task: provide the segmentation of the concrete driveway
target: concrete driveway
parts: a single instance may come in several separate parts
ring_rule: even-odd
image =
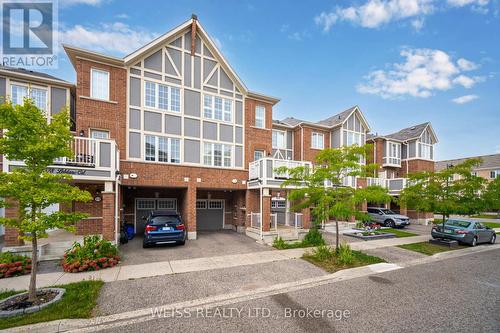
[[[142,236],[137,236],[126,244],[120,245],[120,250],[122,257],[122,264],[129,265],[175,260],[217,256],[233,254],[240,254],[261,251],[272,251],[272,247],[257,243],[252,239],[243,234],[228,230],[223,231],[205,232],[198,232],[197,240],[191,241],[187,241],[185,245],[172,245],[168,244],[144,249],[142,246]]]

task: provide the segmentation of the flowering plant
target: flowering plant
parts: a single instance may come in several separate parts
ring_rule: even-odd
[[[3,252],[5,253],[0,253],[0,278],[5,278],[22,275],[29,274],[31,271],[31,259],[28,257],[7,252]]]
[[[105,268],[112,267],[119,263],[120,259],[117,247],[107,240],[103,239],[97,235],[84,236],[83,245],[77,242],[74,243],[72,247],[65,252],[62,262],[62,266],[64,271],[73,273],[87,271],[96,271]]]

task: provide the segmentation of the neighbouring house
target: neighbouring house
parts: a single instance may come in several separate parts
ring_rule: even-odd
[[[72,174],[76,185],[91,192],[94,202],[73,204],[72,209],[88,213],[90,217],[77,223],[76,235],[97,234],[114,241],[118,240],[120,222],[132,223],[140,236],[144,230],[144,217],[152,210],[177,210],[185,223],[190,241],[203,236],[198,232],[232,229],[258,239],[272,240],[278,234],[298,239],[309,229],[311,222],[310,210],[291,212],[286,190],[279,187],[288,175],[275,173],[275,167],[286,166],[313,165],[316,154],[324,148],[376,142],[377,156],[387,161],[373,178],[345,178],[344,186],[364,186],[375,183],[386,187],[396,196],[406,181],[391,182],[403,178],[409,172],[433,166],[433,146],[437,140],[430,124],[419,125],[384,137],[369,137],[370,127],[359,107],[355,106],[321,121],[313,122],[291,118],[273,121],[273,107],[279,102],[278,98],[251,91],[240,79],[194,15],[191,19],[123,58],[106,55],[68,45],[63,46],[76,72],[76,84],[70,83],[45,74],[10,68],[0,69],[0,95],[9,98],[14,103],[21,103],[24,96],[31,96],[39,107],[47,112],[47,120],[64,107],[69,107],[74,124],[73,157],[55,160],[51,171]],[[10,248],[21,245],[15,228],[5,228],[5,247]],[[389,160],[385,154],[388,139],[401,149],[395,160]],[[23,165],[22,161],[0,160],[4,173]],[[16,207],[5,208],[5,216],[16,217]]]
[[[478,176],[490,181],[500,176],[500,154],[493,154],[489,155],[474,156],[456,159],[437,161],[435,164],[435,170],[442,170],[446,168],[451,165],[457,165],[462,163],[469,159],[474,158],[481,159],[481,164],[473,169],[473,173]]]
[[[373,179],[368,179],[368,184],[375,184],[384,186],[388,188],[391,194],[397,197],[402,189],[406,186],[407,179],[406,175],[419,171],[434,171],[434,145],[439,142],[430,122],[420,124],[408,127],[394,133],[386,135],[379,135],[377,134],[368,136],[367,143],[373,144],[373,153],[369,160],[378,164],[379,168],[375,171]],[[421,223],[427,223],[433,219],[433,214],[428,212],[419,212],[400,207],[395,202],[391,202],[390,208],[401,213],[407,215],[414,221]]]

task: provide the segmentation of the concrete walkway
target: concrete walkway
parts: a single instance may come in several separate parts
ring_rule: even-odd
[[[52,273],[38,274],[37,279],[37,283],[38,287],[43,287],[64,284],[86,280],[94,280],[99,279],[107,282],[181,273],[216,269],[247,265],[251,265],[300,258],[305,252],[312,249],[299,248],[279,251],[261,251],[243,254],[227,255],[192,259],[174,260],[161,262],[140,264],[136,265],[124,265],[93,272],[72,273],[58,272]],[[395,246],[405,244],[427,241],[430,236],[417,236],[413,237],[385,239],[362,242],[355,242],[349,244],[353,250],[367,250]],[[27,290],[29,283],[29,275],[17,277],[0,280],[0,290]]]

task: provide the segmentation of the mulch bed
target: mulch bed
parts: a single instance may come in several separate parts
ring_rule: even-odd
[[[56,291],[48,290],[37,291],[37,297],[34,302],[28,301],[28,294],[22,294],[16,297],[14,297],[5,302],[0,305],[0,311],[10,311],[29,308],[29,307],[41,305],[49,302],[55,298],[58,294]]]

